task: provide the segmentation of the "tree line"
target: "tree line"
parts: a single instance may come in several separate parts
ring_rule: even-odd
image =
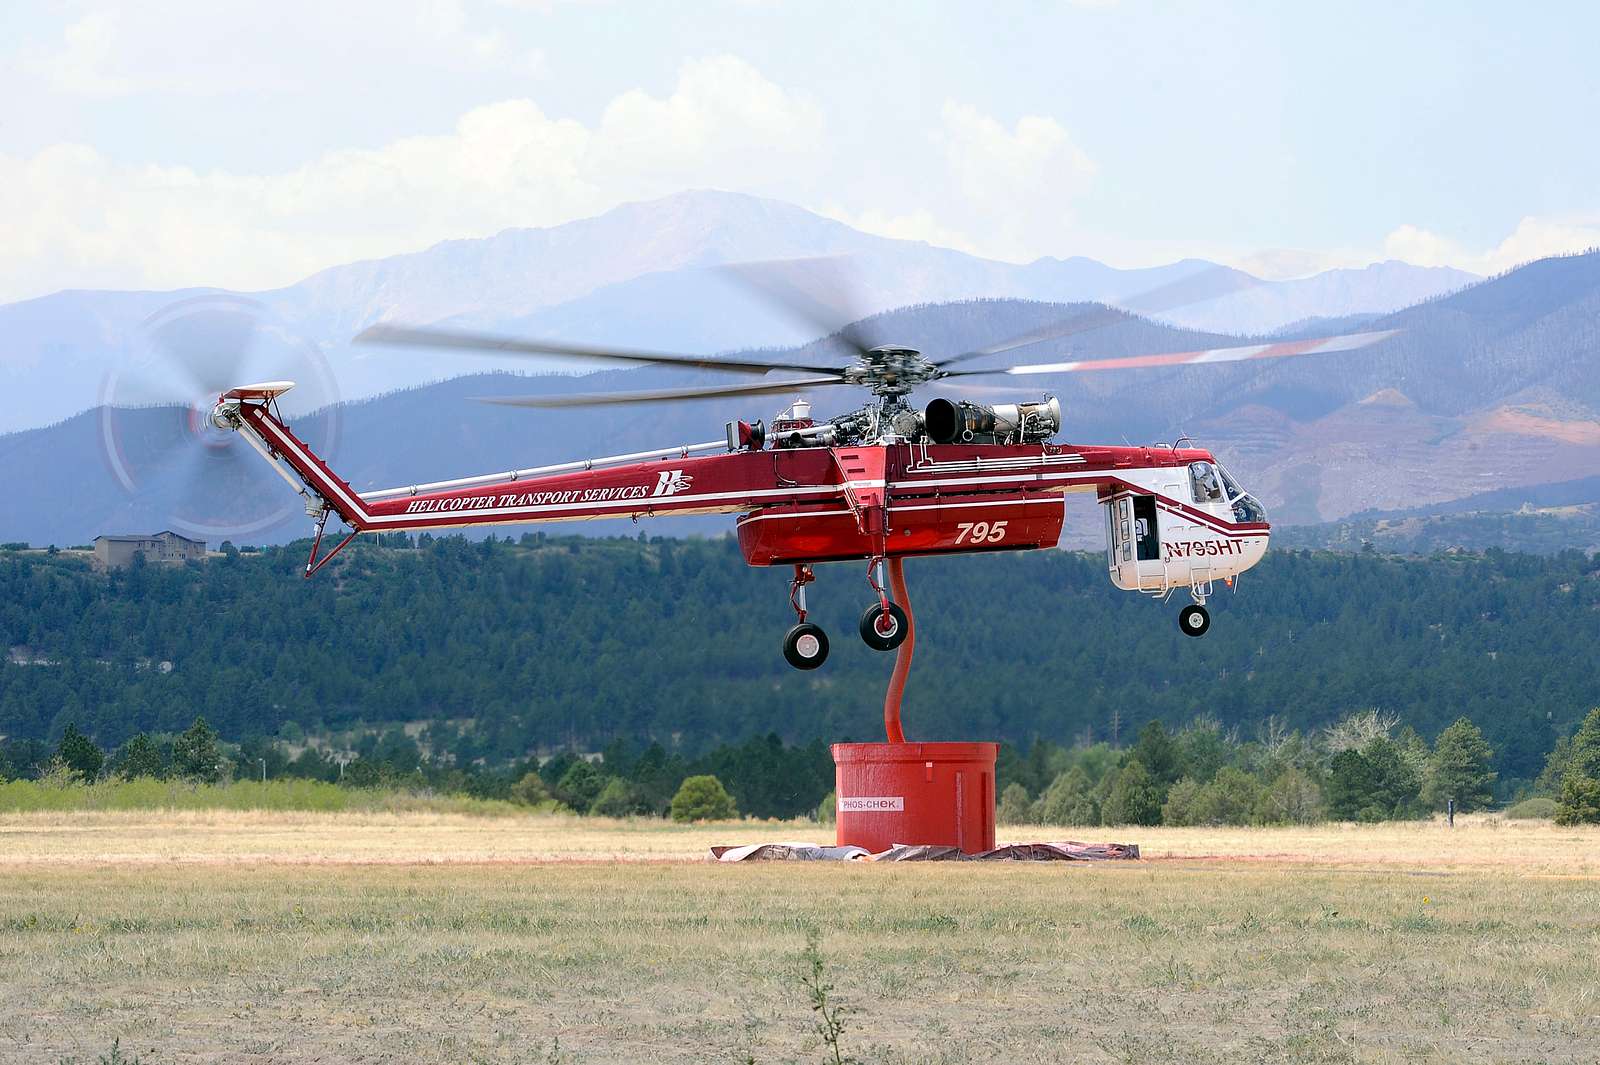
[[[0,739],[0,779],[40,780],[60,786],[142,778],[212,784],[238,779],[310,779],[355,788],[389,789],[511,801],[534,809],[620,817],[639,815],[697,820],[747,815],[766,819],[814,815],[833,786],[833,766],[828,748],[819,741],[789,746],[773,734],[715,748],[691,759],[655,743],[644,746],[619,738],[591,757],[565,751],[547,758],[520,760],[494,767],[430,757],[404,729],[394,728],[361,736],[349,750],[335,751],[308,742],[293,728],[299,742],[256,736],[228,743],[202,716],[178,734],[137,734],[108,751],[70,722],[57,745],[22,739]]]
[[[1430,744],[1392,716],[1369,709],[1309,737],[1269,719],[1249,741],[1203,716],[1172,732],[1158,721],[1146,723],[1129,749],[1119,750],[1106,743],[1065,747],[1038,740],[1024,753],[1005,745],[997,762],[998,820],[1005,825],[1260,825],[1413,819],[1444,809],[1470,812],[1495,806],[1494,752],[1475,723],[1461,717]],[[227,745],[203,719],[176,736],[136,735],[109,754],[71,724],[54,750],[37,741],[0,741],[0,782],[10,773],[65,784],[145,777],[215,783],[237,774],[317,779],[355,788],[403,788],[508,800],[531,808],[609,816],[669,816],[681,821],[734,817],[832,817],[832,760],[820,741],[791,747],[774,734],[719,748],[690,761],[654,743],[643,749],[619,739],[593,759],[568,752],[495,770],[435,763],[403,729],[364,736],[350,760],[333,758],[318,747],[257,738]],[[1552,750],[1538,779],[1519,788],[1519,808],[1567,824],[1600,822],[1600,707]]]
[[[1063,748],[1040,740],[1024,755],[1004,749],[999,766],[1000,823],[1095,825],[1242,825],[1307,824],[1330,820],[1372,822],[1419,818],[1450,809],[1468,813],[1497,806],[1495,752],[1476,723],[1464,716],[1440,732],[1431,744],[1392,715],[1370,710],[1349,716],[1315,734],[1304,734],[1270,718],[1247,740],[1210,717],[1201,717],[1174,731],[1157,721],[1145,724],[1132,747],[1119,751],[1105,743]],[[1513,813],[1554,817],[1562,823],[1600,822],[1600,708],[1596,709],[1551,751],[1537,779],[1519,784],[1511,796]]]
[[[595,753],[622,739],[691,762],[773,732],[787,745],[877,738],[890,661],[852,635],[870,593],[859,566],[819,566],[811,615],[834,635],[830,662],[812,674],[788,669],[778,647],[792,617],[785,570],[747,568],[730,540],[553,538],[535,532],[516,540],[392,535],[359,541],[310,582],[299,579],[306,543],[181,565],[148,565],[102,573],[78,556],[0,552],[0,735],[56,746],[70,723],[110,751],[138,733],[179,735],[199,716],[236,742],[252,736],[379,734],[403,723],[440,767],[507,766],[568,751]],[[1600,606],[1600,557],[1571,551],[1544,558],[1491,552],[1417,559],[1275,550],[1230,593],[1212,597],[1212,631],[1199,641],[1178,633],[1173,606],[1111,589],[1100,555],[1045,551],[912,561],[907,566],[918,623],[917,657],[905,698],[905,727],[913,738],[1124,747],[1147,721],[1177,730],[1200,714],[1247,735],[1269,717],[1308,736],[1374,705],[1430,743],[1461,716],[1476,722],[1491,750],[1497,798],[1507,799],[1539,777],[1552,750],[1600,700],[1600,673],[1590,668]]]

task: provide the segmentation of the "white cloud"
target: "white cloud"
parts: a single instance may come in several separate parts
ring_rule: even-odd
[[[1087,188],[1096,171],[1095,164],[1053,117],[1024,115],[1010,128],[969,104],[947,101],[942,110],[941,126],[935,140],[940,147],[954,193],[963,200],[970,232],[984,234],[976,240],[996,257],[1023,260],[1058,252],[1070,235],[1073,219],[1073,200]]]
[[[22,159],[0,154],[0,185],[10,193],[0,204],[8,254],[0,262],[0,299],[18,299],[68,286],[175,287],[198,283],[252,290],[289,283],[328,264],[407,251],[447,238],[479,236],[508,227],[555,224],[606,209],[621,201],[665,194],[689,185],[756,183],[776,171],[803,181],[824,122],[814,105],[772,83],[742,59],[716,57],[685,64],[672,94],[657,98],[635,89],[615,97],[594,126],[549,116],[532,100],[516,98],[472,109],[447,133],[402,138],[377,148],[332,151],[283,174],[200,172],[182,165],[116,164],[89,146],[61,144]],[[793,195],[803,186],[766,190]]]
[[[22,66],[57,91],[88,97],[110,97],[124,95],[134,90],[135,84],[130,78],[109,72],[118,33],[118,13],[103,10],[90,12],[65,27],[60,46],[52,49],[35,49],[23,59]]]
[[[1498,273],[1536,259],[1583,250],[1600,246],[1600,215],[1580,215],[1560,217],[1525,216],[1507,237],[1490,249],[1470,251],[1456,241],[1410,224],[1400,226],[1387,235],[1384,242],[1384,257],[1400,259],[1419,265],[1447,265],[1485,275]]]
[[[820,149],[824,122],[819,108],[765,79],[753,66],[733,56],[721,56],[685,66],[673,95],[660,100],[636,89],[619,95],[605,108],[589,158],[596,170],[650,168],[649,178],[659,181],[694,179],[703,182],[715,173],[717,182],[730,184],[759,179],[773,170],[773,152],[785,156],[808,155]]]
[[[942,112],[942,129],[938,138],[959,191],[975,202],[987,205],[1003,201],[1011,192],[1021,190],[1037,196],[1047,184],[1068,193],[1080,191],[1095,171],[1095,165],[1053,118],[1032,115],[1020,117],[1012,130],[970,105],[947,101]]]
[[[822,212],[869,233],[893,238],[923,241],[999,260],[1025,262],[1046,255],[1071,254],[1075,249],[1074,206],[1095,177],[1097,167],[1056,119],[1037,115],[1021,116],[1011,127],[970,105],[947,100],[942,109],[939,124],[928,137],[936,156],[932,168],[916,171],[916,183],[895,189],[902,201],[892,208],[868,206],[854,210],[830,201]],[[907,172],[917,168],[907,161]]]
[[[158,4],[136,4],[122,0],[103,0],[65,26],[54,40],[25,40],[19,47],[19,68],[40,88],[70,97],[104,98],[149,93],[183,96],[299,91],[309,70],[334,85],[363,59],[430,76],[490,69],[538,77],[545,61],[541,49],[514,45],[500,28],[483,24],[483,11],[469,12],[461,0],[338,0],[282,0],[250,11],[247,29],[204,0],[163,0]]]

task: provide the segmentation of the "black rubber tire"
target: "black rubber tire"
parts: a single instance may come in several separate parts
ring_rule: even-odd
[[[865,643],[874,650],[889,651],[898,648],[904,641],[909,631],[908,621],[902,609],[892,602],[888,604],[888,616],[885,620],[880,603],[873,603],[864,611],[859,624],[860,635]],[[880,630],[880,620],[890,629],[887,633]]]
[[[808,622],[797,624],[786,634],[783,647],[784,656],[790,665],[799,670],[814,670],[826,661],[829,651],[828,637],[820,626]]]
[[[1178,621],[1179,628],[1186,635],[1193,637],[1201,637],[1209,630],[1210,622],[1209,612],[1203,607],[1197,604],[1191,604],[1180,611]]]

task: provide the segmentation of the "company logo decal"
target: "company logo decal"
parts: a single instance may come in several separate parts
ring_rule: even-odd
[[[681,469],[662,471],[658,476],[658,481],[651,495],[655,497],[674,495],[689,489],[693,480],[693,476],[686,476]]]
[[[836,811],[853,813],[870,812],[904,811],[904,800],[902,796],[839,797]]]

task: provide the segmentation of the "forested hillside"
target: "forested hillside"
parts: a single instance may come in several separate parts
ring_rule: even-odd
[[[186,565],[97,573],[81,555],[0,551],[0,641],[11,650],[0,672],[0,734],[55,741],[71,721],[108,747],[139,731],[181,732],[201,713],[227,738],[275,734],[288,721],[310,730],[431,719],[428,742],[440,754],[499,762],[544,749],[596,750],[619,736],[689,752],[774,731],[789,740],[876,738],[891,657],[869,651],[855,635],[855,620],[869,597],[861,566],[823,566],[810,594],[815,618],[833,635],[833,657],[815,674],[785,666],[778,645],[791,620],[785,571],[747,569],[730,541],[551,539],[530,535],[519,542],[424,538],[416,547],[359,543],[311,582],[300,580],[304,544]],[[1176,724],[1205,713],[1248,734],[1273,714],[1288,727],[1312,729],[1369,706],[1391,712],[1430,738],[1463,714],[1482,725],[1504,777],[1532,778],[1555,740],[1600,701],[1594,650],[1600,631],[1600,556],[1453,556],[1422,560],[1278,551],[1213,602],[1214,626],[1203,640],[1179,634],[1175,608],[1111,589],[1100,556],[1050,552],[912,561],[907,567],[918,615],[917,656],[904,707],[908,735],[924,739],[1107,740],[1115,723],[1124,742],[1152,718]]]

